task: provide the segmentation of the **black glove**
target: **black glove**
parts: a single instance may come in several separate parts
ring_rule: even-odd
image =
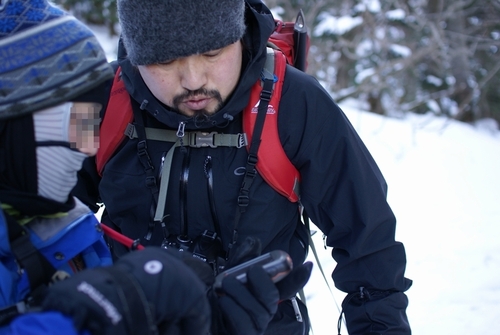
[[[171,251],[149,246],[145,250],[131,252],[120,259],[112,266],[85,270],[64,281],[55,284],[49,288],[48,293],[43,302],[43,309],[48,310],[57,310],[72,317],[76,328],[80,330],[87,329],[93,334],[119,335],[154,334],[190,334],[203,335],[208,332],[210,323],[210,309],[205,286],[193,271],[186,266],[176,255],[177,251]]]
[[[218,290],[218,294],[212,293],[212,306],[214,315],[213,328],[214,333],[223,333],[253,335],[263,334],[277,310],[278,305],[280,301],[291,297],[307,283],[312,269],[312,263],[309,262],[301,265],[292,270],[286,277],[276,284],[274,284],[268,274],[259,266],[250,267],[247,273],[247,284],[243,284],[233,277],[227,277],[222,282],[222,287]],[[261,251],[261,245],[259,240],[248,237],[228,261],[228,268],[237,265],[260,255]]]

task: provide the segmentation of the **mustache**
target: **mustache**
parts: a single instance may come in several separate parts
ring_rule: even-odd
[[[182,101],[187,100],[188,100],[197,96],[203,96],[213,98],[220,102],[221,103],[222,102],[222,98],[220,92],[217,90],[208,90],[204,88],[203,88],[192,91],[188,89],[187,91],[181,94],[177,95],[173,98],[173,105],[174,105],[176,109]]]

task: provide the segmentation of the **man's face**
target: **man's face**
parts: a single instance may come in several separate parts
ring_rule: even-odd
[[[96,154],[99,144],[99,124],[100,120],[99,116],[99,112],[102,107],[100,104],[87,102],[73,102],[71,109],[69,131],[69,138],[71,147],[78,150],[83,153],[87,154],[88,156],[92,156]]]
[[[242,45],[239,41],[221,49],[214,50],[203,54],[199,54],[177,59],[163,63],[143,66],[138,66],[142,78],[154,96],[164,104],[187,116],[206,115],[211,115],[218,111],[237,85],[239,79],[242,63]]]

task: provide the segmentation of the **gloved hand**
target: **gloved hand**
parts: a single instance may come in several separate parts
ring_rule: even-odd
[[[221,333],[255,335],[263,334],[277,310],[278,304],[281,300],[290,298],[308,282],[313,264],[309,262],[296,267],[284,278],[279,282],[274,284],[268,274],[259,266],[250,267],[247,273],[247,284],[243,284],[233,277],[226,277],[222,282],[222,286],[217,294],[212,291],[212,307],[215,319],[212,326],[217,329],[212,329],[214,333]],[[259,240],[252,238],[247,238],[228,261],[226,269],[258,256],[261,252],[261,245]]]
[[[56,310],[72,317],[77,330],[88,329],[93,335],[180,334],[207,334],[210,324],[210,309],[205,286],[193,271],[189,268],[174,254],[179,251],[171,251],[153,247],[148,247],[143,250],[131,252],[120,259],[112,266],[85,270],[68,279],[57,283],[50,287],[41,307],[45,310]]]

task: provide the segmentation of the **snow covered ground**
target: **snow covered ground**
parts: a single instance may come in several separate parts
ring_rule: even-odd
[[[387,118],[362,111],[355,103],[346,103],[341,106],[357,130],[379,165],[389,185],[388,199],[398,219],[397,239],[406,245],[408,262],[406,276],[414,281],[412,288],[407,292],[410,300],[408,315],[414,335],[433,334],[445,335],[470,334],[495,335],[500,333],[500,194],[500,132],[487,127],[476,127],[428,115],[423,116],[409,115],[401,119]],[[317,265],[305,291],[312,321],[314,335],[335,334],[341,302],[345,294],[336,290],[331,282],[330,274],[335,264],[330,255],[331,250],[323,249],[321,233],[316,233],[313,238],[332,290],[331,295]],[[110,40],[103,29],[93,26],[110,59],[116,58],[116,38]],[[343,327],[342,334],[346,335],[347,331]],[[311,251],[309,258],[314,261]]]
[[[341,106],[378,163],[389,185],[388,199],[398,219],[397,239],[405,244],[408,262],[406,276],[414,281],[411,289],[407,292],[410,302],[407,312],[414,334],[437,334],[441,335],[472,334],[494,335],[500,333],[500,176],[500,132],[489,127],[476,127],[428,115],[424,116],[409,115],[403,119],[394,119],[382,117],[361,111],[354,104]],[[334,334],[336,322],[339,313],[336,305],[340,305],[345,294],[334,289],[333,298],[317,267],[305,289],[315,335]],[[335,264],[330,255],[331,250],[323,249],[320,233],[313,237],[324,268],[331,272]],[[341,334],[348,334],[345,328]]]

